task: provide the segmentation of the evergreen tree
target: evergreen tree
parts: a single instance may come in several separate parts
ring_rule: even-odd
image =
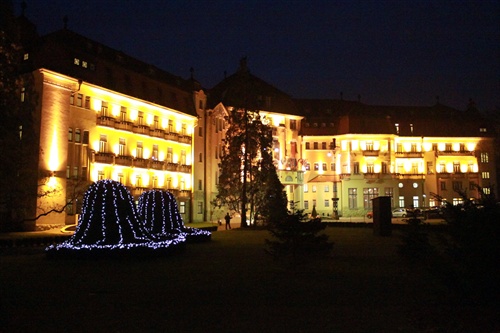
[[[280,182],[272,158],[272,141],[271,128],[262,122],[258,112],[241,109],[231,111],[229,118],[229,125],[224,141],[223,152],[219,166],[221,171],[219,179],[217,201],[221,205],[227,207],[233,212],[239,212],[242,217],[241,227],[247,226],[246,217],[252,221],[259,217],[266,221],[277,218],[276,212],[286,215],[286,197],[283,191],[283,186]],[[250,214],[247,216],[247,204],[250,208]],[[272,208],[268,207],[272,201],[275,206]],[[276,210],[271,213],[272,209]]]

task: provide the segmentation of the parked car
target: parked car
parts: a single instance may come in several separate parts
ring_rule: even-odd
[[[424,217],[427,219],[438,219],[443,218],[443,212],[441,208],[439,207],[432,207],[424,211]]]
[[[373,217],[373,211],[369,211],[366,216],[368,219],[372,219]]]
[[[397,208],[392,211],[392,217],[395,218],[404,218],[408,216],[408,212],[406,208]]]

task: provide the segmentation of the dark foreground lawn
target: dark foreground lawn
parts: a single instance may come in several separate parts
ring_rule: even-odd
[[[0,251],[0,331],[7,332],[296,332],[499,332],[498,308],[474,306],[463,301],[439,281],[418,266],[412,265],[397,255],[398,231],[390,237],[376,237],[370,228],[347,228],[330,227],[326,230],[335,243],[333,257],[291,269],[274,261],[264,253],[264,239],[270,237],[267,231],[234,230],[214,232],[210,243],[189,244],[184,252],[169,257],[144,259],[48,260],[41,249],[12,249]]]

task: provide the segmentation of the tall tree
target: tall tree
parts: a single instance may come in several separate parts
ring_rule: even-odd
[[[241,227],[247,227],[246,218],[254,221],[257,216],[268,220],[271,209],[265,206],[271,202],[270,197],[280,198],[273,203],[281,205],[273,209],[286,212],[286,198],[272,161],[272,141],[271,128],[262,122],[259,113],[245,109],[235,109],[229,114],[229,125],[224,142],[224,149],[219,166],[221,171],[219,179],[218,188],[217,202],[234,212],[241,213]],[[247,205],[250,209],[249,217],[247,213]]]

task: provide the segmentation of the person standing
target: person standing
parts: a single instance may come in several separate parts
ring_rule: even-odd
[[[228,212],[225,217],[226,224],[225,227],[226,231],[228,229],[231,229],[230,223],[231,217],[229,214],[229,212]]]

